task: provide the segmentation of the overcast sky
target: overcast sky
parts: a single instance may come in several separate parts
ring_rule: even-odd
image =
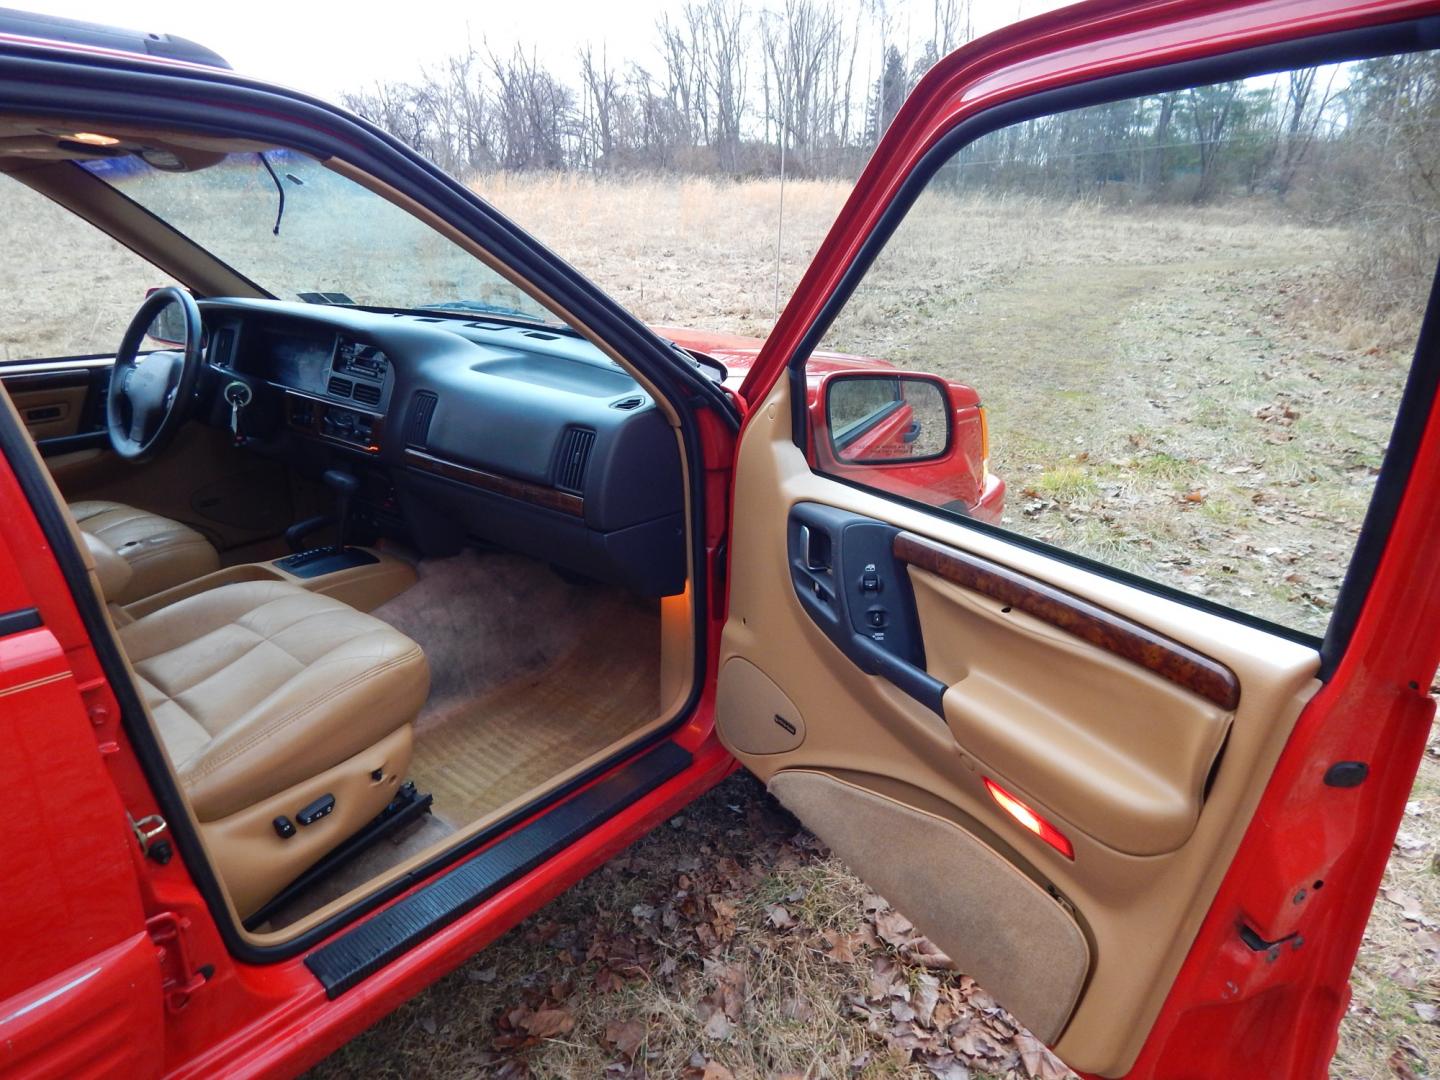
[[[365,87],[376,81],[414,78],[421,67],[463,50],[468,39],[478,46],[484,38],[501,54],[517,42],[536,47],[542,59],[567,82],[577,47],[586,42],[605,47],[612,62],[634,60],[658,70],[654,24],[663,13],[677,14],[685,0],[645,0],[638,2],[595,0],[505,0],[484,4],[437,0],[404,0],[397,4],[249,0],[225,5],[201,0],[7,0],[13,6],[139,30],[171,33],[193,39],[224,55],[237,70],[333,100],[344,90]],[[860,5],[888,11],[900,43],[927,38],[932,18],[931,0],[840,0],[841,6]],[[986,32],[1022,17],[1063,6],[1062,0],[973,0],[976,33]]]

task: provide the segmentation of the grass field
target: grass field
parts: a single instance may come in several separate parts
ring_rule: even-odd
[[[1277,218],[1256,207],[1123,211],[1091,205],[949,198],[924,204],[830,336],[830,344],[963,381],[979,388],[990,415],[994,467],[1009,483],[1008,526],[1310,633],[1322,632],[1378,469],[1412,344],[1413,319],[1372,309],[1348,259],[1361,238]],[[961,976],[934,968],[922,942],[747,781],[733,780],[323,1064],[316,1076],[621,1076],[686,1077],[1054,1075],[1055,1069]],[[650,322],[764,335],[847,195],[842,184],[802,181],[785,187],[783,235],[779,235],[779,184],[492,176],[474,187]],[[1355,995],[1333,1070],[1337,1077],[1426,1076],[1440,1053],[1434,1017],[1440,994],[1440,765],[1432,742],[1353,979]],[[12,250],[57,249],[71,257],[35,270],[0,261],[0,290],[17,300],[0,334],[0,358],[112,350],[145,288],[165,280],[130,255],[98,248],[73,219],[8,189],[0,213]]]

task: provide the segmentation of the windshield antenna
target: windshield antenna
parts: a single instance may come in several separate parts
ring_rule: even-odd
[[[279,199],[276,218],[272,231],[273,235],[278,236],[285,207],[285,192],[280,179],[271,165],[266,158],[263,152],[256,152],[259,159],[274,183]]]

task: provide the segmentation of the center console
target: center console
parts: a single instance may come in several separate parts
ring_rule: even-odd
[[[230,566],[127,605],[123,610],[130,619],[137,619],[182,600],[229,584],[260,581],[280,581],[340,600],[363,612],[369,612],[407,589],[417,581],[417,575],[411,564],[381,550],[361,547],[350,547],[338,554],[329,549],[321,549],[327,556],[287,567],[287,562],[297,557],[291,556],[271,561]]]

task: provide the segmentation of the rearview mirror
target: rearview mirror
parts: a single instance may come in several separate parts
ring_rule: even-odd
[[[916,375],[846,374],[829,377],[825,384],[826,432],[834,459],[844,464],[894,464],[942,457],[949,449],[952,428],[947,385],[938,378]]]

